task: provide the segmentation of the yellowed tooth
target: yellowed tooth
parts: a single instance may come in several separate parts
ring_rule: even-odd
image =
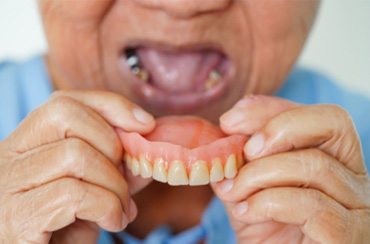
[[[189,185],[205,185],[209,183],[209,172],[207,164],[205,161],[200,160],[198,161],[197,161],[192,165],[189,177]]]
[[[216,182],[220,181],[224,179],[224,171],[222,166],[221,159],[220,158],[216,158],[212,160],[211,165],[212,165],[210,173],[210,181],[212,182]]]
[[[165,165],[163,159],[157,159],[154,161],[153,172],[153,179],[154,179],[160,182],[166,183],[167,181],[167,173]]]
[[[126,162],[126,167],[131,170],[132,164],[132,157],[127,153],[125,153],[124,158],[125,164]]]
[[[140,173],[140,166],[139,162],[137,158],[133,157],[132,159],[131,166],[131,171],[134,176],[138,176]]]
[[[188,185],[188,179],[185,167],[183,162],[179,160],[175,160],[171,162],[168,173],[168,183],[171,185]]]
[[[205,89],[208,90],[210,89],[219,83],[221,79],[222,78],[220,73],[216,70],[213,70],[209,73],[208,78],[208,79],[205,84]]]
[[[236,176],[237,172],[237,165],[236,158],[235,154],[231,154],[227,159],[224,170],[225,174],[225,177],[228,179],[234,178]]]
[[[140,157],[140,175],[144,178],[148,178],[152,177],[152,166],[150,162],[142,155]]]
[[[145,70],[141,68],[135,67],[136,68],[132,69],[132,71],[136,77],[140,78],[139,79],[143,81],[147,81],[149,78],[149,73]]]

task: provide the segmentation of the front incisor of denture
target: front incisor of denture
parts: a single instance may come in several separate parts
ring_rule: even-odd
[[[185,167],[183,162],[179,160],[175,160],[170,163],[170,164],[168,172],[168,184],[171,185],[175,186],[178,185],[188,185],[189,183],[188,178]]]
[[[189,185],[205,185],[209,183],[209,172],[208,167],[206,162],[202,160],[198,160],[200,161],[197,161],[192,165],[189,177]]]
[[[236,156],[235,154],[231,154],[227,159],[224,170],[225,177],[228,179],[231,179],[235,177],[237,173],[237,167]]]
[[[224,179],[224,172],[221,160],[220,158],[214,158],[211,163],[210,178],[210,182],[218,182]]]
[[[134,176],[138,176],[140,173],[140,164],[137,158],[133,157],[131,163],[131,171]]]
[[[161,159],[155,159],[153,169],[153,179],[154,179],[160,182],[165,183],[167,182],[167,173],[165,165],[163,160]]]
[[[150,162],[142,155],[140,157],[140,175],[144,178],[148,178],[152,177],[152,166]]]

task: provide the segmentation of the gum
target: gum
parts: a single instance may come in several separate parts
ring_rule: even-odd
[[[172,162],[176,160],[183,162],[188,174],[190,173],[192,165],[197,161],[201,160],[206,162],[209,170],[212,168],[212,160],[216,158],[220,159],[223,166],[230,155],[234,154],[239,160],[243,158],[243,147],[247,139],[246,135],[225,135],[218,127],[203,119],[192,116],[168,116],[157,119],[156,127],[149,135],[143,136],[135,132],[126,132],[119,129],[119,133],[125,152],[131,156],[136,158],[143,157],[153,165],[156,160],[161,159],[167,171]]]

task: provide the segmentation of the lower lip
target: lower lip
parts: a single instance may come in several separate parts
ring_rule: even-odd
[[[225,96],[229,92],[232,75],[232,69],[229,59],[222,64],[223,74],[223,78],[219,83],[210,89],[202,92],[196,91],[184,94],[171,94],[163,91],[137,78],[131,71],[127,64],[125,56],[120,58],[121,69],[125,77],[129,77],[132,89],[139,101],[141,105],[147,106],[158,110],[176,113],[189,113],[205,107],[209,104],[218,100]]]

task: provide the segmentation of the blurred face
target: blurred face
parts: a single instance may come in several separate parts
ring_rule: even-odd
[[[176,114],[195,114],[214,121],[245,94],[271,94],[279,88],[290,70],[301,50],[314,19],[318,3],[314,0],[148,0],[95,0],[83,1],[41,0],[40,5],[50,49],[48,63],[55,86],[59,89],[103,89],[113,91],[123,95],[155,115]]]

